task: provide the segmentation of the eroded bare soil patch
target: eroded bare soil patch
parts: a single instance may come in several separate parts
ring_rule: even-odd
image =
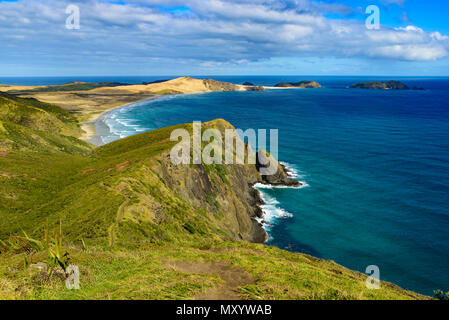
[[[257,280],[243,269],[244,268],[232,267],[229,262],[217,261],[212,262],[176,261],[172,261],[168,263],[177,270],[185,273],[200,274],[207,274],[218,275],[224,282],[223,284],[215,288],[209,289],[195,297],[196,300],[241,300],[242,298],[238,292],[238,288],[253,283]]]

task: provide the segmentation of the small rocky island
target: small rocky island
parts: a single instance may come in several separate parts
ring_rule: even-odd
[[[393,90],[410,90],[410,88],[406,85],[401,82],[397,81],[374,81],[372,82],[364,82],[351,85],[350,88],[368,89]],[[415,86],[412,90],[424,90],[423,88],[419,88]]]
[[[262,86],[258,86],[250,82],[245,82],[241,85],[245,88],[246,91],[263,91],[266,89]]]
[[[275,87],[280,88],[322,88],[321,84],[315,81],[302,81],[298,82],[282,82],[275,85]]]

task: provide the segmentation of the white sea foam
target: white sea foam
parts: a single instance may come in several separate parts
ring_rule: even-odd
[[[306,182],[302,181],[298,181],[302,184],[299,186],[294,186],[276,185],[268,184],[256,183],[254,186],[255,188],[260,189],[301,189],[309,186]]]
[[[157,102],[166,101],[181,98],[185,96],[208,94],[205,92],[203,93],[190,93],[174,95],[167,95],[159,97],[155,99],[150,99],[132,103],[110,111],[103,114],[98,121],[100,121],[109,128],[109,132],[104,134],[98,133],[98,136],[103,143],[104,144],[109,143],[115,140],[123,138],[139,133],[155,129],[142,126],[139,119],[130,119],[126,117],[126,113],[135,108],[141,106],[145,106]]]
[[[294,178],[304,178],[304,174],[300,174],[299,170],[293,165],[287,162],[284,162],[280,161],[279,163],[284,166],[286,170],[289,177]]]
[[[269,237],[267,241],[273,240],[272,236],[269,233],[273,225],[280,219],[284,219],[291,218],[293,215],[289,212],[278,206],[279,202],[274,198],[264,193],[259,190],[262,199],[264,204],[260,206],[263,212],[263,218],[258,218],[257,221],[262,224],[263,227],[268,234]]]
[[[289,177],[297,180],[302,184],[298,187],[284,186],[258,183],[253,186],[256,190],[258,190],[261,198],[264,204],[260,206],[263,213],[263,217],[256,220],[261,223],[268,234],[268,241],[273,240],[273,238],[270,234],[271,227],[277,223],[281,219],[287,219],[293,217],[292,213],[289,212],[279,206],[280,205],[279,201],[275,198],[267,194],[267,192],[263,192],[263,190],[274,189],[299,189],[304,188],[310,186],[304,181],[299,181],[298,179],[304,178],[304,174],[300,173],[300,171],[292,165],[285,162],[280,163],[285,167]]]
[[[146,105],[156,102],[167,100],[174,98],[174,96],[163,96],[156,99],[140,101],[141,102],[132,103],[110,111],[102,115],[99,120],[107,126],[110,132],[106,135],[99,135],[99,137],[104,144],[111,142],[120,138],[124,138],[132,135],[138,133],[144,132],[152,130],[139,124],[139,119],[132,119],[126,117],[125,113],[129,112],[129,110],[139,106]]]

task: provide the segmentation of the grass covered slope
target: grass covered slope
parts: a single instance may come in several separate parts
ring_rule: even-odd
[[[64,152],[49,152],[47,141],[36,140],[34,151],[24,147],[0,156],[0,241],[0,298],[11,299],[416,299],[423,297],[383,282],[381,290],[368,290],[365,285],[366,276],[349,270],[332,262],[259,244],[248,242],[261,240],[262,230],[254,218],[260,215],[257,205],[257,196],[250,185],[263,180],[254,165],[190,165],[174,166],[167,156],[175,142],[169,140],[172,130],[182,128],[192,132],[192,124],[182,124],[129,137],[96,149],[88,155],[72,150]],[[71,263],[79,266],[81,271],[81,290],[66,290],[63,279],[57,276],[50,276],[28,264],[45,263],[49,257],[43,249],[31,256],[31,263],[24,265],[25,250],[8,247],[8,239],[24,230],[35,239],[42,239],[47,218],[50,230],[58,228],[58,221],[62,220],[64,237],[63,245],[71,257]],[[34,112],[42,118],[41,111],[50,114],[52,120],[59,124],[70,124],[70,117],[49,106],[35,106],[33,101],[7,98],[19,114],[15,116],[5,111],[1,120],[31,130],[24,133],[46,132],[52,127],[45,122],[34,123]],[[223,120],[216,120],[203,124],[203,128],[216,128],[222,131],[233,126]],[[284,172],[279,172],[279,179],[285,179]],[[74,138],[74,146],[81,141]],[[19,116],[22,109],[25,116]]]
[[[41,234],[46,217],[55,224],[61,216],[66,227],[67,238],[74,241],[81,237],[92,243],[100,243],[106,246],[120,245],[129,246],[138,246],[149,242],[156,243],[163,241],[181,241],[185,238],[235,239],[254,240],[260,232],[260,228],[252,218],[256,216],[256,206],[251,203],[252,190],[249,184],[260,180],[255,166],[245,165],[227,168],[223,165],[204,165],[172,167],[168,154],[174,143],[169,141],[170,133],[177,128],[184,128],[191,131],[191,123],[157,130],[117,141],[96,150],[88,157],[72,155],[25,153],[11,153],[1,159],[0,170],[3,174],[1,192],[6,200],[1,214],[5,221],[0,227],[0,236],[5,237],[10,231],[17,232],[21,228],[30,233]],[[238,185],[238,179],[246,182]]]
[[[59,152],[85,154],[91,150],[91,145],[74,138],[81,135],[82,131],[76,119],[68,112],[56,106],[38,101],[34,99],[29,99],[19,98],[9,94],[0,92],[0,151],[15,151],[19,150],[28,151],[51,152]]]
[[[189,77],[182,77],[176,79],[168,80],[164,80],[138,85],[131,85],[114,82],[88,83],[80,82],[74,82],[61,85],[43,86],[0,86],[0,92],[5,92],[27,98],[34,98],[45,103],[56,105],[71,113],[81,122],[88,122],[96,120],[101,114],[111,109],[131,103],[148,99],[153,99],[162,95],[219,91],[256,91],[263,90],[263,87],[253,86],[236,85],[231,83],[222,82],[211,79],[197,79]]]
[[[26,87],[19,88],[15,89],[14,86],[7,92],[13,93],[28,92],[32,93],[33,92],[54,92],[77,91],[85,91],[103,87],[110,87],[123,86],[128,85],[124,83],[114,82],[86,83],[88,82],[71,82],[60,85],[40,86],[26,88]]]

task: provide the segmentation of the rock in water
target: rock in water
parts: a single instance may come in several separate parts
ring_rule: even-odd
[[[302,81],[300,82],[282,82],[275,85],[275,87],[286,88],[321,88],[322,86],[318,82],[314,81]]]

